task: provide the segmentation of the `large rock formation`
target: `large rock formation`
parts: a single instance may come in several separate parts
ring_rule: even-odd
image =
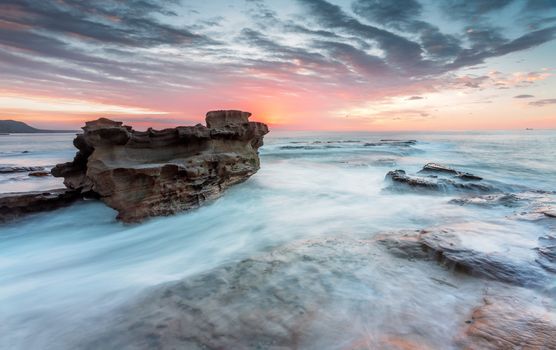
[[[68,188],[98,195],[104,202],[119,212],[118,218],[126,222],[134,222],[150,216],[167,215],[199,206],[205,201],[216,198],[228,187],[246,180],[259,169],[260,163],[257,150],[263,143],[263,136],[269,131],[266,124],[247,121],[251,113],[238,111],[212,111],[206,115],[207,127],[200,124],[161,130],[134,131],[130,126],[104,118],[85,123],[84,133],[74,138],[74,145],[79,150],[72,162],[57,165],[52,171],[53,176],[64,177],[64,183]]]

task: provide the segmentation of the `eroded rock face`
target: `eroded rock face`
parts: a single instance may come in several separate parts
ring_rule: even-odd
[[[161,130],[136,131],[122,123],[103,118],[85,123],[84,132],[73,140],[78,151],[72,162],[57,165],[52,171],[53,176],[64,177],[64,183],[67,187],[84,193],[91,192],[98,195],[104,202],[119,212],[118,218],[127,222],[139,221],[150,216],[168,215],[181,211],[197,207],[206,201],[216,198],[228,187],[246,180],[259,169],[260,163],[257,150],[263,143],[263,137],[268,131],[268,127],[262,123],[247,121],[251,113],[238,111],[215,111],[207,113],[207,127],[200,124]]]

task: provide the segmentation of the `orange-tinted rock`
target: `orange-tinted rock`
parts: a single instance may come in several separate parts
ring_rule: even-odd
[[[547,309],[541,303],[537,304],[512,297],[487,297],[484,304],[473,311],[469,325],[458,341],[465,350],[511,350],[515,349],[530,350],[556,349],[556,315],[553,310]]]
[[[263,143],[263,137],[269,130],[265,124],[247,121],[251,113],[236,111],[216,111],[207,113],[207,127],[200,125],[179,127],[161,130],[136,131],[122,123],[103,118],[86,123],[83,134],[76,137],[74,144],[79,150],[73,162],[57,165],[52,171],[53,176],[64,177],[64,183],[68,188],[99,195],[100,199],[119,212],[118,218],[127,222],[139,221],[147,217],[165,215],[197,207],[206,201],[216,198],[228,187],[246,180],[260,168],[258,149]]]

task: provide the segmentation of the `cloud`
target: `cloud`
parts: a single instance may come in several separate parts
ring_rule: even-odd
[[[514,96],[514,98],[519,99],[535,98],[534,97],[533,95],[525,94],[520,94],[522,95],[518,95]]]
[[[556,98],[551,98],[553,99],[543,99],[531,102],[529,102],[529,106],[530,105],[538,107],[542,107],[547,105],[556,104]]]
[[[454,19],[462,19],[475,18],[486,15],[505,8],[515,0],[496,0],[480,1],[458,0],[444,0],[440,2],[440,7],[446,15]]]
[[[419,96],[412,96],[406,99],[409,100],[419,100],[424,99],[423,97]]]
[[[503,89],[528,86],[551,75],[550,71],[527,72],[513,75],[494,72],[474,75],[461,73],[462,68],[469,69],[491,58],[529,49],[556,38],[556,26],[550,20],[550,11],[536,9],[542,5],[523,2],[524,11],[544,18],[534,30],[508,21],[483,21],[482,17],[489,16],[510,5],[495,0],[487,4],[450,1],[446,6],[474,15],[469,19],[458,17],[459,24],[449,27],[444,22],[434,23],[435,15],[443,2],[426,3],[419,0],[354,0],[352,6],[338,6],[338,0],[286,0],[278,2],[255,0],[237,3],[232,7],[225,1],[220,2],[227,12],[224,18],[206,10],[204,4],[176,0],[162,1],[148,0],[101,0],[90,2],[75,0],[42,1],[38,0],[0,0],[0,87],[18,92],[26,91],[30,95],[90,99],[103,104],[133,106],[155,111],[184,108],[194,105],[223,102],[231,105],[289,99],[295,104],[307,101],[324,110],[337,110],[348,104],[357,104],[394,97],[413,100],[430,91],[446,89]]]
[[[379,22],[395,26],[402,22],[408,22],[420,14],[422,10],[422,5],[415,0],[399,0],[395,1],[381,0],[355,0],[352,5],[352,9],[356,14],[373,22]]]

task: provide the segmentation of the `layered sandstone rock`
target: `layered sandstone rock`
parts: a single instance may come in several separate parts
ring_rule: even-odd
[[[260,163],[257,150],[263,143],[263,137],[269,130],[264,123],[249,122],[250,113],[238,111],[214,111],[206,114],[207,127],[200,124],[161,130],[136,131],[122,123],[103,118],[86,123],[83,133],[75,137],[74,144],[79,150],[72,162],[57,165],[52,171],[53,176],[64,177],[64,183],[68,188],[98,195],[104,202],[119,212],[118,218],[127,222],[139,221],[145,217],[167,215],[197,207],[206,201],[217,197],[228,187],[246,180],[259,169]]]

